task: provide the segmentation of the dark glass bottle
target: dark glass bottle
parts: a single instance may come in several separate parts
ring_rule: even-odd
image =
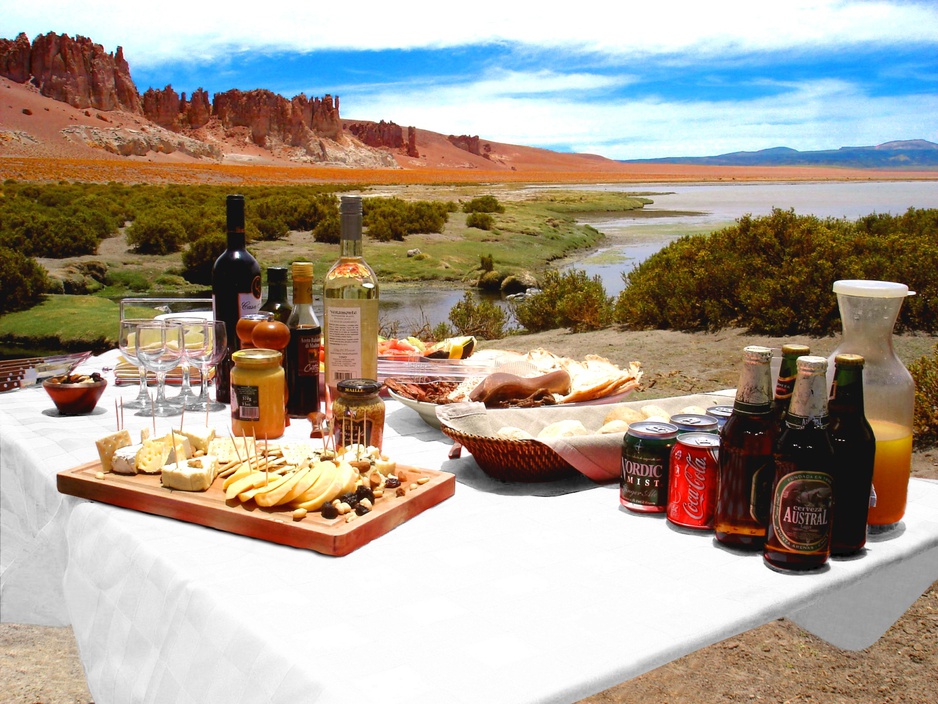
[[[293,307],[287,324],[290,329],[290,338],[287,348],[285,367],[288,393],[287,412],[291,417],[305,417],[310,413],[320,410],[319,386],[320,374],[320,351],[322,335],[321,326],[313,308],[312,284],[313,274],[313,264],[309,262],[296,262],[292,265],[293,275]]]
[[[769,566],[779,570],[798,571],[816,569],[824,565],[829,558],[835,484],[831,473],[834,457],[828,430],[829,419],[826,378],[827,358],[812,356],[803,356],[798,359],[798,373],[785,423],[775,451],[775,467],[770,518],[763,556]]]
[[[835,490],[833,523],[830,554],[839,556],[853,554],[863,548],[866,542],[868,514],[871,502],[872,484],[876,445],[874,432],[865,415],[863,388],[864,357],[853,354],[837,354],[835,358],[835,374],[830,394],[829,407],[830,418],[829,433],[834,453],[833,473]]]
[[[785,417],[790,403],[795,381],[797,376],[797,368],[796,361],[798,357],[810,355],[810,349],[807,345],[795,344],[787,344],[782,346],[782,359],[776,384],[773,405],[773,414],[780,430],[784,428]]]
[[[259,309],[263,312],[273,313],[274,320],[287,324],[292,308],[287,299],[287,267],[267,267],[267,280],[268,290],[267,299]]]
[[[719,455],[718,490],[714,523],[715,536],[720,543],[745,549],[761,549],[765,541],[773,468],[773,450],[779,432],[772,413],[771,349],[758,346],[747,346],[744,351],[744,363],[736,393],[732,414],[720,431],[721,447]]]
[[[230,382],[231,354],[240,348],[236,331],[237,322],[242,316],[258,313],[261,302],[261,283],[260,268],[256,260],[246,249],[244,207],[244,197],[240,195],[228,195],[226,202],[227,224],[227,247],[214,264],[212,274],[213,308],[215,319],[225,322],[227,332],[228,352],[218,364],[216,370],[216,397],[219,402],[230,403]]]

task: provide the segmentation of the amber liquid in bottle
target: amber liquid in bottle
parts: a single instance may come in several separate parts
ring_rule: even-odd
[[[797,366],[796,361],[798,357],[810,355],[810,349],[807,345],[793,344],[782,345],[782,359],[776,384],[773,405],[773,414],[780,431],[784,429],[785,418],[789,407],[797,374]]]
[[[786,421],[786,426],[779,439],[775,455],[775,467],[770,518],[763,556],[767,566],[784,571],[805,571],[822,567],[829,559],[835,485],[831,473],[834,456],[828,433],[828,409],[826,379],[827,361],[824,357],[804,356],[798,359],[798,373]]]
[[[286,351],[287,413],[292,417],[305,417],[310,413],[320,411],[319,384],[320,375],[319,364],[322,330],[313,308],[312,287],[313,265],[308,262],[294,262],[293,267],[293,307],[287,324],[290,329],[290,337]]]
[[[719,456],[718,488],[714,525],[716,539],[723,544],[744,549],[759,549],[763,547],[768,519],[771,484],[773,477],[773,452],[778,433],[772,410],[771,374],[770,365],[772,350],[764,347],[750,346],[744,349],[744,364],[734,403],[734,410],[721,431],[721,444]]]
[[[835,356],[835,374],[829,402],[830,421],[829,434],[834,453],[833,471],[835,492],[831,552],[835,556],[850,555],[863,549],[867,538],[867,526],[877,442],[873,430],[865,415],[862,374],[864,365],[864,357],[852,354],[840,354]]]

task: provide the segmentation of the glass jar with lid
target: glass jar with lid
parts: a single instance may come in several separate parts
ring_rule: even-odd
[[[231,373],[231,405],[232,431],[235,435],[269,439],[282,437],[285,427],[285,392],[284,371],[281,365],[281,353],[272,349],[252,348],[235,352],[232,356],[234,364]]]
[[[385,403],[378,395],[383,384],[373,379],[358,378],[341,380],[338,384],[338,396],[332,404],[332,410],[334,434],[337,447],[348,446],[355,444],[377,447],[380,451],[382,445],[385,416]]]

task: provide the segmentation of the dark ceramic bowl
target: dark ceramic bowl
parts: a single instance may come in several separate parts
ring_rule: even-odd
[[[48,380],[43,382],[43,387],[51,398],[61,415],[80,415],[92,412],[95,408],[107,385],[105,378],[97,382],[76,384],[56,383]]]

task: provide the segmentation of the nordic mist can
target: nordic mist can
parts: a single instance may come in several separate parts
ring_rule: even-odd
[[[675,443],[679,428],[672,424],[652,421],[632,423],[623,440],[620,483],[620,503],[629,510],[646,513],[661,513],[666,511],[668,496],[668,481],[671,451]]]

